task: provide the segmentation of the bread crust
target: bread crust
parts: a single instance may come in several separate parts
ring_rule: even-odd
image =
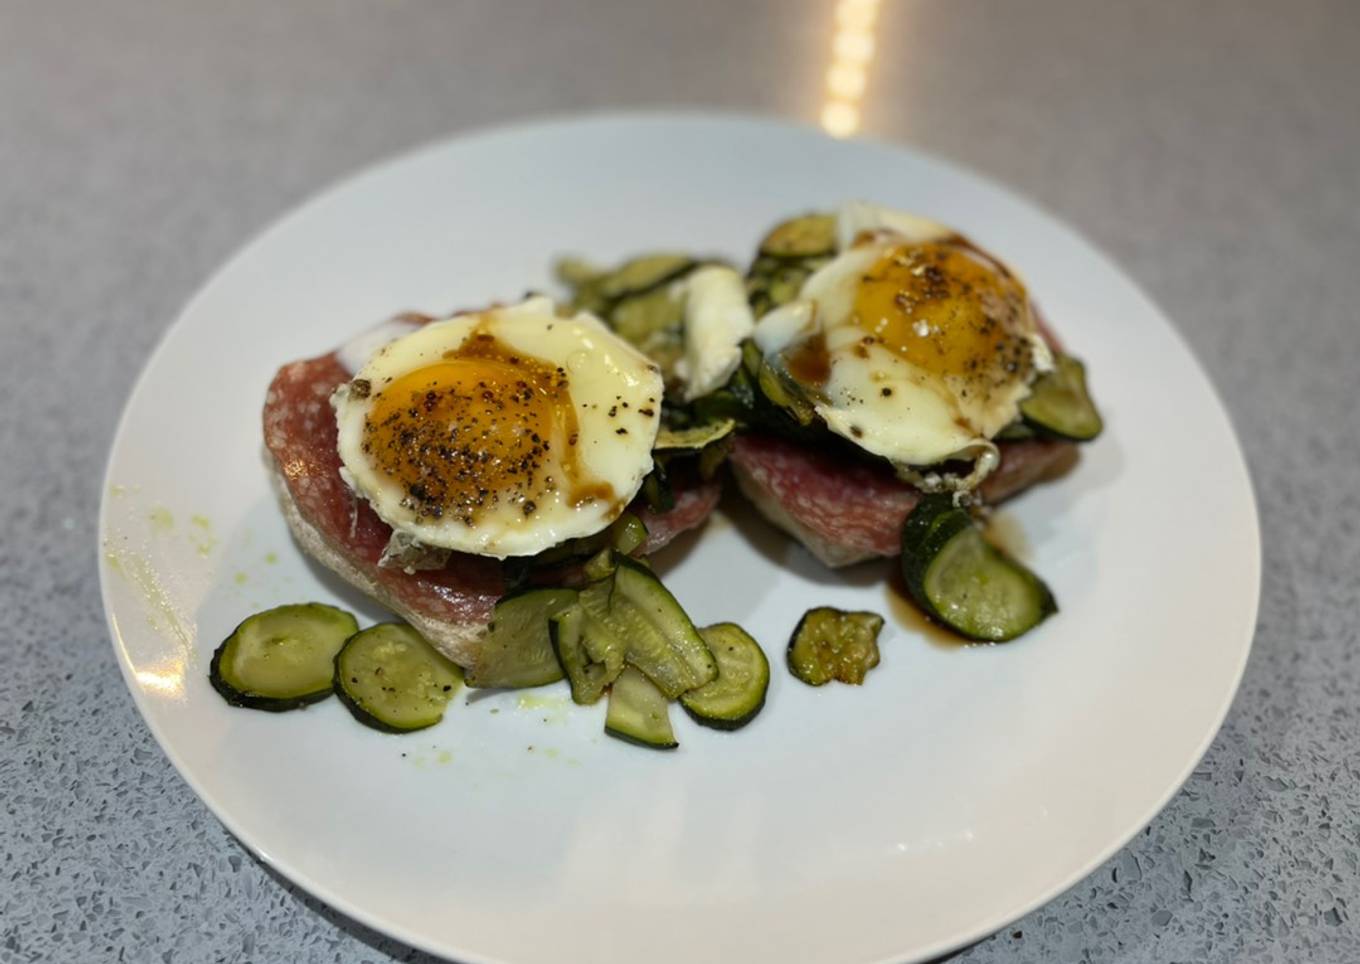
[[[330,544],[320,531],[302,516],[274,459],[270,457],[267,461],[273,489],[292,536],[305,553],[335,574],[346,583],[385,606],[414,627],[442,653],[461,667],[473,664],[481,640],[487,632],[487,622],[458,622],[431,618],[405,605],[384,587],[352,564],[339,549]]]
[[[824,538],[799,522],[788,512],[772,492],[760,485],[744,467],[735,462],[729,462],[739,490],[766,519],[793,537],[823,564],[831,568],[840,568],[871,559],[883,557],[874,552],[857,550]]]

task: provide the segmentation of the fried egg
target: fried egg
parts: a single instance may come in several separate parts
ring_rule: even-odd
[[[999,461],[993,436],[1014,420],[1038,373],[1052,369],[1052,355],[1038,331],[1024,284],[1007,267],[951,230],[931,221],[856,203],[843,209],[839,217],[840,253],[806,280],[797,299],[768,313],[758,323],[753,337],[768,361],[800,387],[829,430],[897,466],[901,475],[929,488],[972,489]],[[971,471],[957,475],[922,469],[959,459],[972,463]]]
[[[652,468],[651,450],[658,430],[663,384],[659,368],[587,313],[562,318],[549,298],[533,297],[521,303],[432,322],[380,347],[333,396],[343,478],[394,531],[423,545],[497,557],[532,555],[569,539],[598,533],[623,512]]]

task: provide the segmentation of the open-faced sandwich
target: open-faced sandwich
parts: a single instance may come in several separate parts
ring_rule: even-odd
[[[318,357],[283,366],[268,389],[263,418],[271,474],[289,527],[304,552],[406,620],[360,630],[351,614],[318,603],[282,607],[249,617],[217,649],[209,678],[228,702],[268,710],[293,709],[336,692],[360,721],[403,732],[437,723],[463,673],[473,687],[530,687],[567,679],[573,700],[588,705],[608,695],[607,732],[654,747],[674,747],[667,705],[676,700],[702,724],[730,730],[744,725],[763,707],[769,663],[757,642],[731,622],[698,629],[648,566],[644,557],[705,520],[718,504],[725,463],[756,508],[830,567],[896,557],[907,590],[929,617],[969,639],[998,642],[1016,638],[1057,610],[1043,581],[984,537],[987,508],[1073,463],[1076,447],[1102,430],[1080,362],[1065,353],[1013,268],[941,224],[863,204],[797,217],[769,231],[745,277],[722,261],[666,252],[640,256],[608,269],[564,259],[557,272],[572,294],[564,306],[542,296],[442,318],[403,314]],[[789,671],[809,685],[862,682],[879,660],[880,615],[813,606],[795,626],[785,654]]]
[[[850,203],[835,214],[807,214],[779,224],[764,237],[746,278],[748,314],[671,310],[667,327],[619,329],[646,351],[650,345],[673,345],[666,418],[693,431],[738,424],[730,461],[740,489],[763,514],[829,566],[838,567],[877,557],[902,557],[905,583],[928,615],[970,638],[1000,641],[1023,633],[1055,609],[1044,583],[981,538],[975,523],[989,507],[1072,465],[1077,443],[1092,440],[1103,425],[1086,392],[1083,364],[1065,352],[1014,270],[955,231],[932,221],[862,203]],[[671,297],[684,307],[684,285],[672,287]]]
[[[550,571],[563,582],[580,581],[567,569],[604,545],[609,526],[637,519],[645,526],[645,540],[630,547],[638,556],[658,549],[679,533],[702,523],[718,502],[719,482],[690,475],[664,512],[634,500],[652,469],[663,388],[658,366],[586,313],[559,315],[550,299],[535,296],[519,304],[435,319],[401,315],[334,352],[283,366],[269,388],[263,426],[284,513],[295,537],[308,554],[406,619],[462,666],[474,664],[495,604],[509,589]]]
[[[574,700],[587,704],[610,694],[610,732],[657,746],[674,745],[665,709],[675,699],[706,724],[731,728],[750,718],[763,702],[767,673],[759,647],[735,626],[698,628],[641,559],[707,518],[719,500],[718,469],[726,450],[662,426],[662,367],[594,317],[534,295],[520,303],[436,318],[401,314],[330,353],[281,367],[268,390],[263,415],[265,442],[280,504],[295,539],[307,554],[405,620],[360,631],[350,615],[318,604],[280,608],[248,618],[218,649],[210,679],[229,702],[262,709],[292,709],[336,691],[360,720],[388,730],[414,730],[438,721],[463,668],[471,686],[524,687],[568,679]]]

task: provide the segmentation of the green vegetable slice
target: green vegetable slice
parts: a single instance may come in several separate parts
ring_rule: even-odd
[[[625,513],[610,526],[610,545],[617,551],[627,555],[632,555],[646,543],[649,535],[646,525],[639,517],[631,513]]]
[[[458,667],[441,654],[413,628],[403,623],[386,623],[377,625],[351,636],[334,660],[334,687],[342,701],[360,722],[383,731],[401,733],[423,729],[438,723],[443,717],[446,705],[463,680]]]
[[[608,598],[613,583],[607,579],[588,586],[579,593],[578,602],[549,619],[550,638],[554,651],[569,682],[573,701],[582,705],[594,704],[622,671],[627,643],[600,619],[600,614],[607,614]]]
[[[1036,431],[1021,417],[1006,426],[992,438],[996,441],[1011,441],[1029,439],[1035,437]]]
[[[746,282],[748,297],[755,315],[758,319],[772,309],[795,299],[801,292],[804,283],[811,274],[831,260],[831,255],[792,259],[774,258],[762,255],[757,257],[748,272]]]
[[[659,430],[652,449],[667,451],[699,451],[712,444],[722,440],[734,432],[737,424],[735,419],[730,417],[717,417],[683,428],[670,428],[663,426]]]
[[[557,279],[573,289],[598,282],[610,272],[591,262],[576,256],[563,256],[556,260],[553,267],[553,272]]]
[[[654,460],[652,471],[644,479],[641,489],[641,493],[649,508],[655,512],[666,512],[674,508],[675,498],[673,489],[669,481],[663,460]]]
[[[630,554],[646,542],[648,533],[645,525],[639,517],[630,512],[624,512],[609,527],[593,535],[571,539],[527,559],[528,568],[543,568],[570,561],[580,561],[604,549],[615,548]]]
[[[794,630],[786,654],[788,666],[794,676],[811,686],[821,686],[833,680],[858,685],[862,684],[868,671],[879,664],[877,638],[884,622],[883,617],[873,612],[848,612],[829,607],[817,607],[807,611]]]
[[[507,595],[496,604],[486,636],[482,639],[473,662],[465,671],[465,683],[474,688],[496,687],[523,688],[545,685],[563,679],[563,672],[554,652],[549,635],[549,619],[576,601],[577,594],[574,590],[561,588],[537,588]]]
[[[614,300],[646,293],[686,273],[697,265],[696,260],[688,255],[676,253],[658,253],[636,257],[605,273],[599,283],[600,294],[607,300]]]
[[[705,684],[717,677],[717,665],[702,636],[674,597],[648,568],[631,558],[615,553],[615,567],[606,620],[617,636],[627,641],[626,661],[644,672],[670,700]]]
[[[669,718],[669,702],[663,693],[642,673],[631,666],[623,671],[610,690],[605,726],[608,735],[639,745],[654,749],[673,749],[678,746]]]
[[[1037,379],[1029,396],[1020,403],[1020,410],[1027,424],[1042,434],[1080,442],[1089,441],[1097,437],[1103,429],[1103,421],[1088,392],[1084,364],[1077,358],[1067,355],[1058,355],[1055,359],[1055,368]]]
[[[813,256],[834,254],[837,246],[836,215],[815,213],[792,218],[777,225],[761,241],[759,249],[761,255],[777,258],[804,258]]]
[[[218,693],[231,705],[276,712],[297,709],[331,695],[334,658],[347,639],[359,629],[354,616],[333,606],[312,603],[281,606],[247,617],[216,650],[210,663],[209,680]]]
[[[684,352],[684,295],[672,292],[668,287],[659,287],[647,293],[629,296],[617,302],[604,314],[604,318],[619,335],[659,365],[665,373],[671,373]]]
[[[764,397],[775,406],[783,410],[800,426],[810,425],[816,418],[816,410],[792,376],[775,367],[768,359],[762,363],[757,378],[757,383]]]
[[[705,685],[682,695],[679,701],[690,716],[703,725],[725,730],[735,730],[749,723],[763,707],[769,682],[769,665],[764,653],[756,641],[739,626],[733,623],[720,623],[701,629],[700,633],[716,661],[718,668],[718,677]]]
[[[971,639],[1002,643],[1022,635],[1058,609],[1050,590],[1037,575],[986,540],[968,512],[955,506],[951,495],[943,494],[924,497],[909,516],[903,528],[902,571],[909,593],[929,616]]]

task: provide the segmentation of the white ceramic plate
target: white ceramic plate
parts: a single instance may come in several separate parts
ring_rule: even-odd
[[[1146,823],[1185,779],[1220,725],[1248,656],[1260,580],[1258,528],[1248,477],[1228,420],[1204,375],[1169,323],[1123,274],[1068,228],[992,183],[902,148],[829,140],[812,131],[765,121],[693,116],[615,116],[531,124],[456,139],[379,166],[328,191],[281,221],[234,258],[190,303],[149,362],[129,403],[111,453],[101,521],[104,598],[118,656],[137,704],[169,758],[223,823],[274,868],[351,916],[424,949],[470,961],[871,961],[927,958],[984,936],[1077,882]],[[205,681],[211,649],[249,612],[286,601],[339,600],[374,620],[382,614],[303,559],[290,541],[266,483],[258,418],[265,386],[281,362],[316,354],[397,309],[451,310],[547,285],[550,258],[569,250],[606,260],[652,246],[715,251],[743,261],[762,231],[781,216],[859,196],[949,222],[1018,265],[1058,330],[1087,361],[1109,428],[1068,477],[1027,494],[1004,512],[1063,611],[1017,644],[965,650],[934,644],[887,596],[881,566],[831,574],[739,509],[664,554],[665,580],[698,621],[738,620],[766,645],[774,670],[767,707],[753,725],[734,735],[702,730],[676,712],[679,751],[653,754],[601,736],[602,707],[572,708],[562,688],[457,699],[438,728],[401,738],[364,730],[333,700],[302,713],[274,715],[228,708]],[[814,603],[888,611],[880,664],[863,687],[807,688],[783,671],[783,645],[797,617]]]

